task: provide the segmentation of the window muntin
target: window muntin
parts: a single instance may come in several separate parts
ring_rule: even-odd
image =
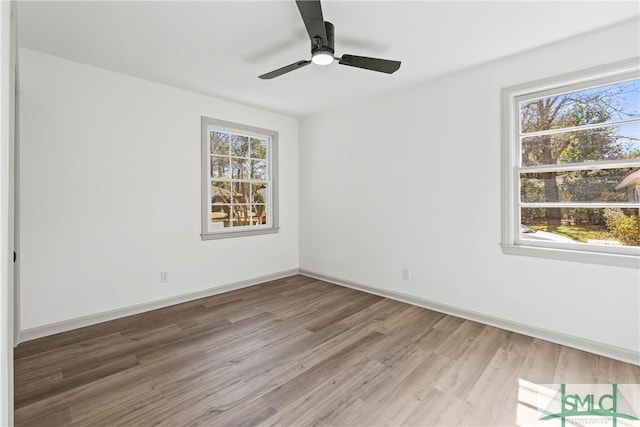
[[[505,188],[514,191],[504,199],[512,201],[505,206],[506,222],[510,228],[503,232],[503,244],[638,256],[640,243],[638,195],[640,191],[640,83],[637,70],[594,79],[582,78],[576,82],[539,82],[505,90],[505,101],[511,110],[506,112],[505,117],[511,120],[506,158],[512,160],[510,167],[513,172],[505,175],[512,183],[505,183]]]
[[[202,232],[203,239],[225,237],[236,235],[259,234],[277,231],[277,215],[275,191],[275,150],[277,139],[276,132],[216,120],[202,117],[203,157],[203,209]]]

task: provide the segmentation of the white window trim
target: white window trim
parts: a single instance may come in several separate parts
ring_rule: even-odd
[[[594,264],[599,264],[640,269],[640,248],[622,247],[576,245],[553,242],[534,242],[520,239],[518,170],[520,154],[519,145],[513,142],[519,140],[519,112],[517,98],[529,94],[536,93],[536,98],[558,93],[558,88],[563,87],[569,92],[592,86],[596,79],[599,85],[618,81],[622,75],[633,74],[636,78],[640,77],[639,65],[640,57],[627,60],[505,88],[502,91],[502,244],[502,253]],[[567,168],[565,164],[559,168]]]
[[[224,121],[202,116],[201,121],[201,232],[201,240],[207,240],[277,233],[279,232],[278,207],[279,205],[278,192],[278,132],[276,131],[249,126],[242,124]],[[271,223],[263,226],[240,227],[236,228],[231,227],[214,231],[209,230],[210,215],[210,175],[209,171],[210,163],[210,153],[208,129],[210,125],[219,129],[233,133],[258,137],[270,137],[270,142],[267,157],[270,176],[271,197],[267,202],[267,210],[271,216]]]

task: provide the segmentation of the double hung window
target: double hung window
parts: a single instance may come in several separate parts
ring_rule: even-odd
[[[636,63],[625,63],[503,90],[504,147],[503,172],[503,246],[506,252],[629,266],[640,266],[640,112],[640,79]]]
[[[275,159],[277,132],[202,117],[202,124],[202,206],[202,238],[207,239],[277,232],[277,214]]]

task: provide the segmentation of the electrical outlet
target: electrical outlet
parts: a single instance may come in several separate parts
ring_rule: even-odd
[[[411,275],[411,271],[409,267],[403,267],[402,270],[402,279],[406,280],[410,280]]]
[[[168,272],[164,271],[165,272],[161,272],[160,279],[160,283],[167,283],[168,281]]]

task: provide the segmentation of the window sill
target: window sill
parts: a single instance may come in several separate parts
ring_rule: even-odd
[[[503,254],[526,256],[566,261],[622,267],[640,269],[640,257],[632,255],[611,254],[585,251],[561,249],[545,248],[519,245],[501,244]]]
[[[248,230],[237,230],[221,232],[207,233],[201,233],[200,235],[202,240],[212,240],[228,238],[241,237],[247,236],[269,234],[278,233],[280,228],[278,227],[271,227],[269,228],[264,228]]]

